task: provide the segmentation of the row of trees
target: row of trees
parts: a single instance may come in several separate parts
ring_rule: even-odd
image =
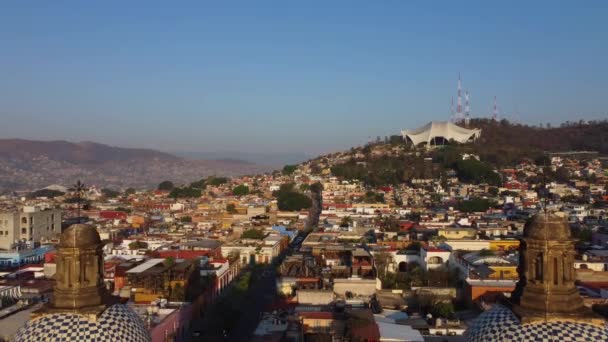
[[[190,188],[202,190],[205,190],[207,186],[216,186],[228,183],[230,179],[226,177],[210,176],[191,183],[187,186],[181,188]],[[159,182],[157,189],[165,191],[171,191],[176,188],[175,184],[170,181],[166,180],[160,183]]]

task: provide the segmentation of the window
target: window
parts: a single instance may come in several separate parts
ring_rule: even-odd
[[[27,217],[22,217],[21,221],[22,221],[23,224],[27,224]]]
[[[542,284],[543,278],[543,257],[542,253],[538,253],[535,260],[535,279],[536,281],[540,281]]]
[[[21,234],[27,234],[27,228],[22,228],[21,230]]]
[[[554,285],[558,285],[558,260],[559,259],[555,258],[553,260],[553,279]]]

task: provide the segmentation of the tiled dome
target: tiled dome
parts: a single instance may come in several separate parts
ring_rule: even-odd
[[[101,341],[114,341],[147,342],[152,340],[145,325],[138,315],[125,305],[115,304],[106,309],[95,321],[89,321],[85,316],[74,313],[55,313],[39,317],[28,321],[26,325],[17,332],[14,341],[18,342],[70,341],[88,342]]]
[[[480,315],[473,327],[467,331],[467,341],[474,342],[522,342],[535,341],[550,342],[554,341],[565,342],[608,341],[608,326],[600,327],[596,325],[574,322],[544,322],[522,325],[519,320],[512,311],[505,307],[497,304],[494,308]]]

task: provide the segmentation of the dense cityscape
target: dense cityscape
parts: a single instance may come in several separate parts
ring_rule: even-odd
[[[499,167],[471,151],[484,137],[484,131],[464,122],[432,122],[417,130],[408,130],[346,151],[326,155],[269,173],[230,178],[212,175],[184,185],[164,180],[154,189],[111,189],[88,184],[86,178],[69,185],[53,185],[31,192],[6,192],[0,199],[0,304],[0,330],[5,340],[25,341],[27,333],[39,336],[31,317],[89,307],[85,304],[67,299],[69,309],[61,306],[61,300],[77,287],[94,284],[95,294],[105,293],[136,315],[134,326],[123,327],[139,331],[132,340],[174,341],[330,341],[476,341],[481,314],[513,303],[525,253],[521,242],[535,237],[526,226],[556,229],[543,238],[557,244],[572,241],[572,250],[565,249],[574,272],[569,283],[576,291],[572,307],[585,308],[590,322],[608,316],[608,231],[607,158],[593,151],[542,152],[530,157],[531,150],[520,151],[519,162]],[[98,273],[84,274],[63,293],[61,283],[73,276],[65,259],[80,248],[100,257]],[[86,267],[73,272],[89,272],[94,262],[86,260]],[[477,122],[498,126],[502,123],[490,120]],[[555,223],[568,230],[561,237]],[[608,336],[604,329],[592,327],[602,336]],[[560,310],[547,309],[545,313],[559,315]],[[100,305],[110,305],[100,294]]]
[[[608,1],[298,1],[61,1],[0,1],[0,342],[608,342],[608,30]]]

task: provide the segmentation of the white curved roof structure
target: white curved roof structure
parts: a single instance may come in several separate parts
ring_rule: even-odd
[[[446,141],[453,140],[459,143],[464,143],[471,142],[479,138],[481,131],[480,129],[469,129],[458,126],[450,122],[431,122],[415,130],[403,130],[402,135],[404,139],[409,140],[415,145],[422,143],[427,143],[427,145],[435,145],[438,140]]]

